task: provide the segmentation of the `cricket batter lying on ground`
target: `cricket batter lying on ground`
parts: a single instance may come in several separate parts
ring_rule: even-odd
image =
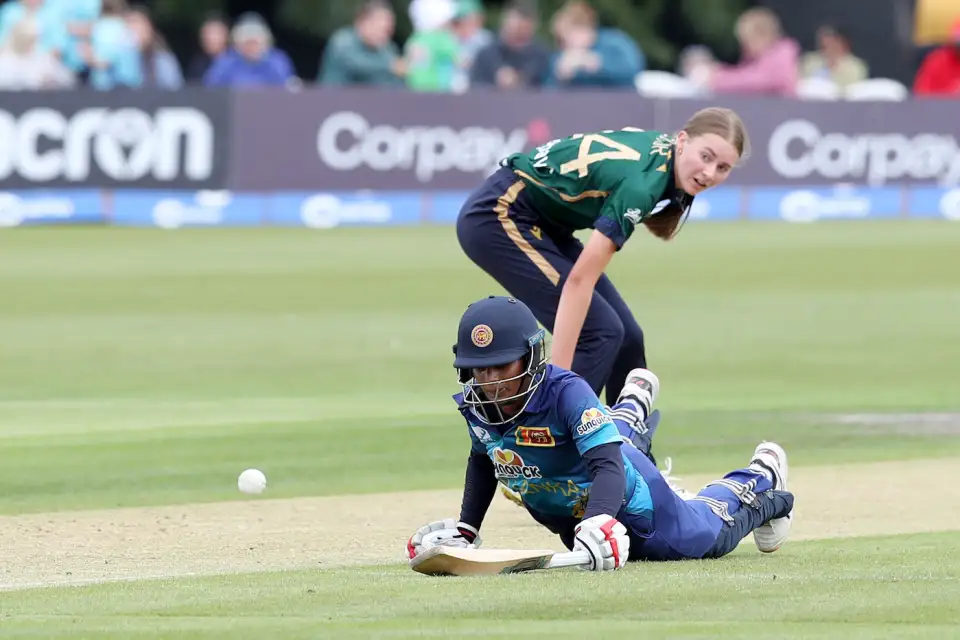
[[[464,392],[454,397],[469,427],[472,446],[468,460],[460,518],[433,522],[419,529],[407,542],[409,559],[437,545],[477,548],[481,545],[480,528],[500,481],[519,494],[531,517],[559,536],[568,549],[588,552],[592,561],[588,568],[598,571],[617,570],[629,560],[661,561],[721,557],[731,552],[751,531],[758,548],[765,553],[778,550],[789,534],[794,498],[786,489],[787,461],[784,449],[773,443],[760,443],[749,465],[711,483],[687,501],[674,491],[648,455],[651,435],[645,425],[659,390],[659,379],[647,369],[632,370],[616,404],[608,410],[581,376],[546,363],[545,335],[528,307],[514,298],[490,296],[469,306],[461,319],[454,354]]]

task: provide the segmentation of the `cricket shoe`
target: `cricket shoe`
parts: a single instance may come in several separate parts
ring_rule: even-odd
[[[653,405],[658,397],[661,383],[655,373],[645,368],[635,368],[627,375],[625,384],[618,397],[617,404],[629,400],[643,408],[644,412],[642,418],[644,420],[651,415]]]
[[[786,492],[788,471],[787,455],[782,447],[773,442],[762,442],[755,450],[753,458],[749,466],[750,469],[768,476],[772,480],[773,490]],[[792,512],[784,517],[772,520],[754,530],[753,534],[756,545],[761,552],[770,553],[777,551],[785,541],[789,534],[792,524]]]

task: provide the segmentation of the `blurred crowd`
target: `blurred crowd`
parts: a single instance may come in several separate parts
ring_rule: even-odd
[[[636,88],[647,64],[642,48],[620,28],[604,26],[588,0],[570,0],[551,16],[540,16],[532,3],[516,0],[505,7],[496,26],[489,24],[480,0],[413,0],[408,11],[414,33],[399,47],[395,40],[396,15],[388,1],[367,0],[352,21],[335,32],[320,55],[320,69],[317,79],[301,79],[264,18],[249,12],[232,22],[221,16],[209,16],[199,31],[200,53],[190,60],[179,60],[171,51],[146,8],[120,0],[8,0],[0,6],[0,90],[61,89],[84,85],[101,91],[122,88],[178,89],[188,83],[209,86],[298,86],[310,81],[323,85],[396,86],[424,92],[462,92],[478,86],[506,90],[522,88]],[[870,78],[869,62],[857,56],[842,25],[825,25],[818,30],[816,50],[806,52],[784,32],[776,13],[757,7],[741,14],[735,29],[741,52],[738,64],[721,64],[706,46],[692,46],[683,51],[677,68],[669,74],[700,93],[730,93],[803,97],[803,87],[823,82],[840,91]],[[913,94],[960,97],[960,9],[952,33],[953,41],[927,54],[914,80]]]

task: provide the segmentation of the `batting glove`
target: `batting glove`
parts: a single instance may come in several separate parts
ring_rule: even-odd
[[[574,551],[586,551],[591,557],[592,562],[584,569],[596,571],[613,571],[621,568],[626,564],[629,554],[630,541],[625,526],[614,518],[608,515],[598,515],[583,521],[575,528]]]
[[[482,542],[478,531],[468,524],[449,518],[444,520],[432,522],[418,529],[408,541],[406,551],[407,558],[411,559],[431,548],[438,546],[448,546],[464,548],[479,548]]]

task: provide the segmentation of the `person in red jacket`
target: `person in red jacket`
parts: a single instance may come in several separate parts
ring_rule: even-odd
[[[951,31],[951,42],[936,49],[926,56],[916,76],[914,84],[914,93],[918,95],[935,96],[954,96],[960,98],[960,18],[953,25]]]

